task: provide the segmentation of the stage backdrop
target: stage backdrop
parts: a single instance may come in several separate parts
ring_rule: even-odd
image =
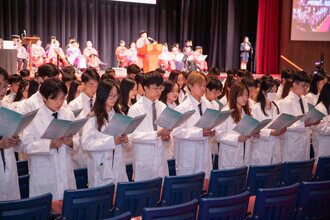
[[[137,39],[140,30],[145,29],[149,31],[149,36],[161,42],[166,42],[170,45],[177,42],[183,45],[184,39],[191,38],[194,46],[201,45],[204,49],[204,53],[208,55],[209,67],[217,67],[223,70],[239,67],[239,46],[244,36],[249,36],[254,47],[256,43],[256,37],[258,6],[258,0],[158,0],[156,5],[116,2],[105,0],[0,0],[0,38],[10,39],[11,34],[21,34],[25,29],[28,35],[39,35],[43,42],[43,47],[47,44],[51,35],[55,35],[64,49],[69,37],[76,37],[80,44],[81,51],[85,46],[86,41],[91,40],[98,51],[102,60],[112,66],[117,66],[114,52],[121,39],[125,40],[128,46],[129,42]]]

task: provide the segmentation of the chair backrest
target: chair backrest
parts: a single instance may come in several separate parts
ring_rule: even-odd
[[[28,163],[28,161],[26,160],[21,160],[23,161],[18,161],[16,162],[17,166],[17,170],[18,176],[26,175],[29,174]]]
[[[160,197],[160,193],[162,182],[162,178],[159,177],[157,178],[145,181],[141,181],[122,183],[118,183],[117,186],[115,205],[115,216],[116,216],[125,212],[130,211],[133,217],[142,215],[142,209],[146,207],[157,207]]]
[[[315,181],[321,181],[330,180],[330,156],[328,157],[319,157],[317,166],[314,178]]]
[[[257,191],[257,189],[262,188],[274,188],[279,186],[281,178],[282,164],[281,163],[277,164],[261,166],[250,166],[248,171],[248,175],[245,189],[251,193],[251,195],[255,195]]]
[[[306,181],[310,181],[314,164],[315,159],[311,159],[311,160],[300,161],[294,162],[284,162],[283,165],[281,180],[281,186],[288,186],[293,184],[297,182],[300,183]]]
[[[212,170],[211,173],[209,185],[208,190],[208,197],[221,197],[235,195],[242,193],[244,191],[245,183],[246,183],[247,171],[248,168],[245,166],[239,168],[223,170]]]
[[[132,215],[131,212],[127,211],[129,212],[126,212],[120,215],[115,216],[115,217],[104,219],[102,220],[131,220]]]
[[[202,192],[205,174],[203,171],[199,173],[190,175],[174,176],[167,176],[164,178],[164,182],[161,202],[161,206],[168,206],[180,204],[188,202],[194,199],[199,200]]]
[[[296,215],[296,219],[330,219],[330,181],[323,181],[321,182],[303,182],[300,187],[296,208],[297,211]]]
[[[290,186],[281,187],[277,188],[269,189],[258,189],[256,195],[256,199],[253,212],[252,219],[261,219],[265,220],[276,219],[293,219],[294,217],[296,201],[297,201],[297,196],[299,188],[299,182]]]
[[[49,219],[52,200],[52,196],[49,192],[47,194],[31,198],[18,200],[6,201],[0,201],[0,219],[3,220],[44,220]]]
[[[195,220],[197,215],[198,200],[195,199],[191,201],[186,203],[171,206],[154,208],[144,208],[142,214],[142,219],[145,220],[163,219],[170,220],[176,220],[180,219],[189,220]]]
[[[26,175],[20,176],[18,177],[20,193],[21,199],[28,198],[29,198],[29,181],[30,175],[28,174]]]
[[[74,172],[76,183],[77,189],[83,189],[88,188],[88,177],[87,168],[81,168],[79,169],[75,169]]]
[[[66,190],[64,192],[62,211],[62,219],[98,219],[109,218],[111,215],[111,210],[113,206],[113,201],[115,185],[113,184],[109,184],[107,185],[88,189]]]
[[[249,202],[250,192],[246,191],[240,194],[231,196],[216,198],[203,198],[200,200],[200,204],[199,208],[198,217],[199,220],[210,219],[245,219],[247,214],[247,210]]]

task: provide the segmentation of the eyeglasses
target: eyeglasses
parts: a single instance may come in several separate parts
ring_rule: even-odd
[[[150,86],[149,88],[153,90],[162,92],[164,90],[164,86]]]
[[[108,97],[109,100],[113,100],[118,98],[119,96],[119,94],[115,94],[115,95],[110,94]]]

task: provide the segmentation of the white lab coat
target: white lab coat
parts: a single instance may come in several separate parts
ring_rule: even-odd
[[[314,151],[314,158],[318,158],[319,145],[319,141],[318,139],[319,135],[317,130],[317,126],[312,126],[310,127],[312,138],[312,144]],[[311,105],[316,106],[317,102],[319,98],[320,93],[316,94],[316,95],[312,93],[308,93],[305,97],[308,103],[313,104]]]
[[[238,139],[240,134],[232,130],[236,125],[231,115],[223,123],[216,128],[217,139],[220,144],[219,155],[219,169],[227,169],[240,167],[245,165],[248,166],[250,165],[250,138],[245,142],[239,142]],[[229,106],[225,106],[222,110],[229,110]],[[244,117],[244,111],[241,116]]]
[[[78,114],[77,119],[81,119],[86,117],[89,113],[91,109],[90,106],[90,97],[88,97],[83,91],[82,93],[69,103],[68,108],[72,111],[80,109],[83,109],[79,115]],[[87,154],[81,146],[78,150],[71,152],[71,155],[75,169],[83,168],[87,167]],[[93,105],[95,101],[95,97],[93,97]],[[81,143],[81,138],[80,140],[80,145]]]
[[[295,123],[291,126],[287,128],[285,135],[283,157],[283,161],[299,161],[306,160],[310,158],[310,129],[307,127],[305,127],[304,121],[300,120]],[[299,101],[300,97],[291,91],[279,104],[280,110],[283,113],[290,114],[296,116],[301,115],[302,113]],[[302,97],[305,113],[308,112],[308,108],[306,98]]]
[[[135,117],[140,115],[147,114],[143,121],[129,137],[132,143],[133,151],[133,163],[135,180],[146,180],[158,177],[163,177],[168,175],[168,167],[166,157],[166,153],[165,146],[160,137],[157,136],[157,131],[153,131],[152,106],[152,101],[145,97],[140,98],[129,110],[128,116]],[[157,118],[166,107],[166,105],[156,99],[155,104],[157,114]]]
[[[30,97],[26,100],[24,102],[20,102],[18,106],[17,107],[18,110],[23,114],[27,113],[34,110],[38,109],[43,102],[42,96],[38,90],[37,92]]]
[[[7,105],[10,105],[12,103],[16,96],[16,93],[11,92],[3,98],[2,102]]]
[[[318,155],[319,157],[324,156],[330,156],[330,144],[329,146],[330,140],[330,116],[327,111],[325,105],[324,107],[323,103],[320,103],[315,107],[324,114],[326,115],[321,121],[319,125],[317,125],[316,133],[319,145],[318,144],[319,150]]]
[[[96,121],[96,117],[92,117],[86,124],[83,129],[82,136],[82,146],[87,153],[88,177],[89,187],[95,187],[102,186],[107,184],[114,183],[115,185],[119,182],[127,182],[128,180],[125,167],[125,160],[122,147],[125,147],[125,144],[115,145],[114,138],[115,137],[102,133],[109,123],[107,122],[101,129],[101,133],[97,128],[98,126]],[[108,115],[110,121],[115,113],[113,109]]]
[[[57,149],[50,148],[50,144],[51,140],[45,139],[40,139],[40,138],[52,120],[53,120],[52,111],[47,108],[45,104],[42,104],[37,114],[29,126],[22,132],[22,143],[19,149],[28,155],[31,170],[30,171],[30,197],[41,195],[50,192],[53,196],[53,200],[57,200],[62,199],[64,190],[69,189],[76,189],[76,184],[73,169],[72,161],[69,153],[78,147],[78,135],[74,135],[74,146],[73,148],[63,145]],[[62,107],[58,113],[58,119],[74,120],[74,114],[68,109]]]
[[[195,110],[195,112],[188,120],[188,121],[173,130],[172,134],[174,138],[175,153],[178,175],[187,175],[196,173],[201,172],[205,172],[205,178],[209,179],[210,173],[212,168],[211,146],[209,137],[203,137],[203,129],[195,127],[194,126],[201,117],[199,112],[198,101],[190,95],[188,95],[185,101],[184,101],[175,109],[180,112],[184,113],[191,110]],[[212,108],[211,103],[203,98],[201,100],[203,113],[207,108]]]
[[[4,169],[3,159],[1,155],[0,153],[0,201],[9,200],[13,200],[20,199],[20,195],[18,179],[16,160],[14,150],[14,148],[7,148],[9,149],[4,149],[4,154],[6,163],[6,167]],[[1,108],[1,104],[0,102],[0,106]]]
[[[280,145],[280,138],[270,135],[272,129],[266,128],[273,122],[270,122],[266,127],[260,131],[260,139],[254,138],[251,141],[251,155],[250,159],[251,165],[267,165],[282,162],[282,151]],[[260,103],[255,103],[252,107],[252,114],[255,119],[259,121],[263,120],[268,119],[276,120],[279,115],[276,107],[272,102],[270,111],[266,108],[265,110],[268,116],[263,113]]]

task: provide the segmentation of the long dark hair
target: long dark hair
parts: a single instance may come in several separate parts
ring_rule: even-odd
[[[83,83],[79,80],[75,80],[71,82],[67,98],[67,104],[69,104],[73,99],[74,101],[77,91],[78,87]]]
[[[130,78],[131,77],[127,77],[123,79],[120,84],[120,101],[121,111],[125,114],[127,114],[129,109],[128,103],[129,99],[129,93],[133,88],[134,90],[134,86],[137,85],[136,81]],[[132,100],[131,101],[133,105],[136,101],[136,99],[134,99]]]
[[[164,87],[164,89],[161,94],[159,100],[160,101],[167,105],[167,96],[173,89],[175,85],[178,85],[179,91],[180,89],[179,84],[170,80],[166,80],[163,85]],[[176,105],[179,105],[179,103],[178,99],[175,101]]]
[[[20,82],[18,90],[14,99],[13,102],[16,102],[22,100],[23,96],[23,93],[27,86],[29,86],[30,83],[29,80],[25,79]]]
[[[309,90],[312,94],[317,95],[319,93],[318,88],[318,82],[323,80],[326,79],[326,76],[323,75],[319,73],[315,73],[317,74],[314,74],[311,82]]]
[[[219,95],[219,99],[220,99],[225,96],[226,96],[227,100],[229,100],[229,92],[230,94],[229,90],[233,84],[237,81],[234,75],[228,75],[224,85],[224,87],[220,96]]]
[[[240,121],[241,117],[241,113],[240,113],[238,108],[237,107],[237,97],[241,96],[245,89],[247,92],[249,97],[249,91],[245,84],[244,84],[240,82],[236,82],[231,86],[230,90],[229,101],[229,108],[234,110],[231,114],[232,117],[235,123],[237,123]],[[246,114],[250,116],[251,116],[251,108],[250,110],[248,100],[246,104],[246,105],[242,107],[245,113]]]
[[[288,95],[290,91],[293,86],[293,79],[290,78],[286,80],[283,86],[281,97],[283,99]]]
[[[96,117],[97,121],[97,129],[100,131],[102,127],[105,123],[109,121],[108,114],[106,110],[106,103],[111,91],[113,87],[117,87],[116,88],[119,94],[119,89],[117,84],[112,80],[104,80],[99,83],[96,93],[96,98],[95,103],[91,111],[93,112]],[[116,113],[121,113],[118,103],[118,98],[117,101],[113,108]]]
[[[265,116],[268,116],[265,110],[266,106],[266,99],[264,93],[269,92],[275,85],[276,87],[274,80],[269,78],[262,80],[259,84],[259,91],[256,98],[256,102],[259,103],[260,103],[261,108]],[[275,102],[273,100],[272,102],[277,110],[277,114],[279,114],[279,109]]]
[[[325,84],[324,85],[320,93],[320,94],[317,104],[321,102],[322,102],[322,104],[326,107],[328,115],[329,113],[330,115],[330,84],[329,82]]]

